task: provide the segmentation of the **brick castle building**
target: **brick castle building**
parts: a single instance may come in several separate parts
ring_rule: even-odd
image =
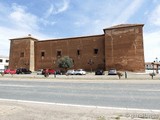
[[[74,65],[73,69],[81,68],[87,70],[93,69],[94,70],[99,68],[107,70],[111,68],[116,68],[117,70],[134,71],[141,72],[145,70],[144,56],[143,41],[143,24],[123,24],[119,25],[104,29],[104,34],[100,35],[87,36],[68,38],[59,39],[43,40],[39,40],[34,38],[30,35],[26,37],[10,39],[10,54],[9,58],[10,60],[9,64],[9,68],[14,69],[22,67],[27,68],[33,71],[36,70],[46,68],[58,69],[57,61],[60,57],[67,56],[71,57],[74,61]]]

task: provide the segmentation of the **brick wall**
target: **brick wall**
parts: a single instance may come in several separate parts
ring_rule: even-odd
[[[10,59],[9,57],[10,61],[9,64],[9,68],[14,69],[22,67],[27,68],[29,69],[29,65],[30,53],[30,40],[26,39],[23,39],[19,40],[11,40],[10,51]]]
[[[74,67],[72,68],[77,69],[82,68],[89,71],[92,66],[94,70],[95,69],[100,68],[98,67],[104,68],[104,35],[98,35],[96,36],[84,37],[70,38],[66,39],[52,40],[42,41],[36,42],[36,67],[35,67],[36,69],[47,68],[54,68],[58,69],[57,62],[57,60],[61,57],[57,55],[58,50],[59,51],[61,51],[61,56],[67,56],[71,57],[74,61]],[[91,67],[88,63],[91,58],[94,63]],[[94,49],[98,49],[98,53],[96,54],[94,53]],[[41,56],[42,51],[43,52],[45,53],[45,56]],[[78,52],[79,50],[79,54]]]
[[[123,27],[111,29],[106,29],[105,32],[105,51],[106,51],[105,55],[106,63],[105,65],[107,69],[111,68],[115,68],[119,70],[136,71],[143,71],[145,70],[144,66],[144,60],[143,41],[143,36],[142,27],[143,27],[142,25],[140,26]]]

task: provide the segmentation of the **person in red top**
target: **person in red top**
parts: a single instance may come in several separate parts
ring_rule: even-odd
[[[46,69],[44,75],[46,77],[50,76],[49,75],[48,69]]]

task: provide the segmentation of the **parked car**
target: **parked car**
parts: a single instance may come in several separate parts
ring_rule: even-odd
[[[62,71],[60,70],[56,70],[56,75],[62,75]]]
[[[0,69],[0,73],[4,73],[4,69]]]
[[[75,75],[75,70],[68,70],[66,73],[66,75]]]
[[[47,71],[49,74],[54,74],[55,72],[55,70],[53,69],[43,69],[42,72],[43,76]]]
[[[4,69],[4,74],[16,74],[16,70],[14,69],[6,69],[5,71]]]
[[[42,73],[43,69],[40,69],[36,71],[37,75],[42,75]]]
[[[110,70],[109,68],[108,75],[117,75],[117,72],[115,68],[111,68]]]
[[[32,73],[29,69],[25,68],[18,68],[16,71],[17,74],[31,74]]]
[[[79,69],[75,71],[75,75],[86,75],[86,71],[83,70],[83,69]]]
[[[95,71],[95,75],[104,75],[105,74],[103,69],[98,69]]]

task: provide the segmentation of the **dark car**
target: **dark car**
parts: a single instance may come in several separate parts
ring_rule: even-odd
[[[31,74],[32,73],[29,69],[25,68],[19,68],[16,70],[16,74]]]
[[[104,75],[104,70],[100,69],[99,69],[95,71],[95,75]]]
[[[56,70],[55,73],[56,71],[56,75],[62,75],[62,71],[60,70]]]
[[[117,72],[115,68],[111,68],[110,70],[109,68],[108,75],[117,75]]]

